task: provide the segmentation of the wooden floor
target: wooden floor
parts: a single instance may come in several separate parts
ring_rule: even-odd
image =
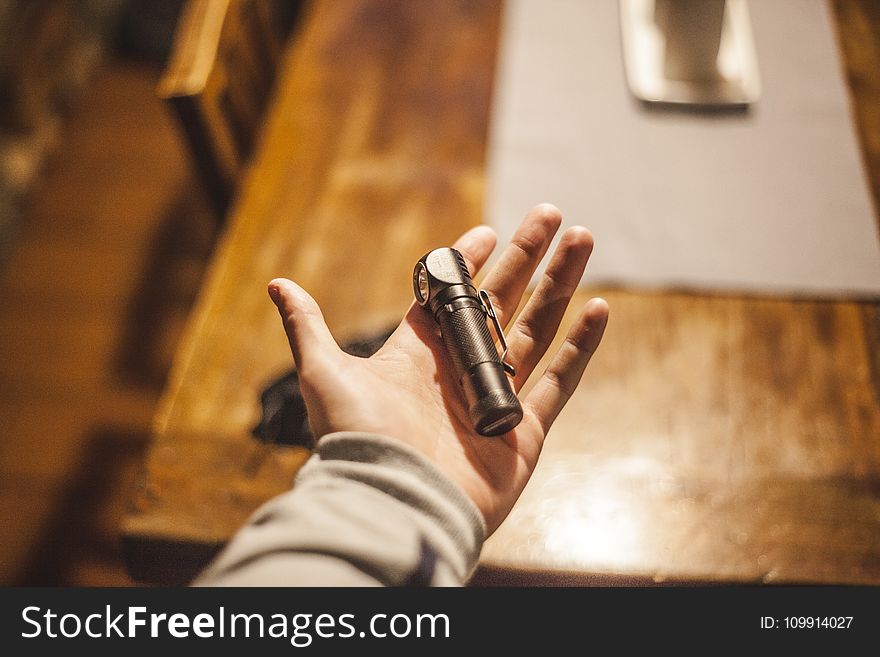
[[[138,477],[154,411],[180,330],[195,296],[217,227],[192,176],[174,124],[153,94],[160,70],[153,64],[114,60],[103,66],[76,105],[46,173],[25,210],[17,239],[0,272],[0,477],[0,585],[131,585],[119,553],[118,527]]]

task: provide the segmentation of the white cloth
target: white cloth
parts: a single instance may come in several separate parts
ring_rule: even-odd
[[[635,287],[673,287],[697,290],[833,297],[841,296],[880,297],[880,241],[855,133],[829,8],[824,0],[763,0],[748,3],[762,84],[762,97],[746,115],[703,115],[645,110],[628,92],[623,65],[617,0],[508,0],[505,6],[488,157],[487,222],[499,231],[499,244],[509,238],[529,207],[546,200],[560,206],[567,224],[587,225],[595,235],[596,247],[584,282]]]

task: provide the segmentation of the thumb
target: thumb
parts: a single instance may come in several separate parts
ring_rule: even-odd
[[[297,368],[301,370],[309,364],[319,361],[340,350],[328,328],[318,304],[304,289],[287,279],[279,278],[271,280],[268,286],[268,291],[282,318],[284,327]]]

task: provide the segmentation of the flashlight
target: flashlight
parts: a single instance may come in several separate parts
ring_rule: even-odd
[[[417,302],[430,311],[439,325],[443,341],[466,399],[471,422],[478,433],[487,436],[500,435],[514,428],[523,417],[522,408],[506,374],[515,375],[514,368],[506,362],[507,346],[500,324],[488,295],[484,290],[477,291],[471,278],[462,254],[455,249],[446,247],[430,251],[416,263],[413,274],[413,287]],[[487,318],[492,320],[503,351],[500,357],[488,329]]]

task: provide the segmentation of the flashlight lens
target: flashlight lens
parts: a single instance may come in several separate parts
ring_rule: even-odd
[[[413,273],[413,293],[415,291],[416,299],[422,307],[428,302],[428,296],[431,292],[428,280],[428,271],[425,267],[425,263],[418,262]]]
[[[423,305],[427,302],[429,295],[429,284],[427,271],[425,266],[423,263],[419,262],[416,268],[415,277],[415,290],[418,302]]]

